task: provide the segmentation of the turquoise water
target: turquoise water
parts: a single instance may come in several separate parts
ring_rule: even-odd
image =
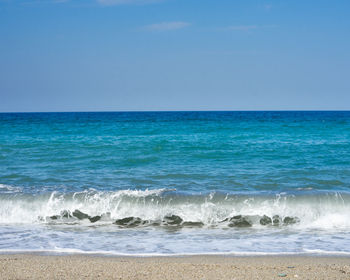
[[[102,113],[38,113],[0,114],[0,250],[4,252],[15,251],[34,251],[60,253],[69,252],[140,255],[145,254],[193,254],[216,253],[239,254],[293,253],[350,254],[350,116],[349,112],[107,112]],[[78,216],[76,209],[88,216]]]

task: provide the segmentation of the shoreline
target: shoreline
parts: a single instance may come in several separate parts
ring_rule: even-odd
[[[251,252],[223,253],[225,252],[217,253],[174,253],[164,254],[160,253],[130,254],[116,253],[105,251],[85,251],[73,250],[69,251],[43,250],[32,251],[12,250],[0,250],[0,257],[2,256],[19,255],[24,256],[28,255],[31,256],[64,257],[69,257],[73,256],[78,257],[90,257],[113,258],[189,258],[199,258],[203,257],[214,258],[265,258],[289,257],[292,258],[339,258],[350,259],[350,252],[326,252],[322,251],[310,252],[270,252],[272,253],[264,252]]]
[[[0,254],[0,271],[1,279],[280,279],[350,279],[350,257],[340,256],[289,256],[285,255],[265,256],[200,255],[192,256],[135,257],[128,256],[103,256],[74,254],[68,255],[48,255],[27,253],[29,254]]]

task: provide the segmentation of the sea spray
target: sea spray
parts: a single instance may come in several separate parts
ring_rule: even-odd
[[[335,192],[310,192],[276,193],[263,193],[228,194],[212,192],[208,194],[188,194],[171,189],[155,189],[151,190],[124,190],[112,192],[92,191],[87,191],[76,193],[64,193],[54,192],[50,194],[32,195],[27,194],[5,195],[0,197],[0,222],[8,224],[17,223],[46,223],[54,220],[58,223],[73,222],[79,223],[85,214],[86,219],[108,214],[109,221],[133,217],[150,222],[141,225],[157,223],[172,215],[178,216],[185,222],[200,223],[209,228],[216,227],[222,227],[226,225],[245,224],[258,228],[264,225],[287,225],[305,229],[310,228],[328,229],[335,228],[350,229],[350,194]],[[241,216],[240,221],[233,222],[233,217]],[[78,218],[73,214],[78,211],[82,214]]]

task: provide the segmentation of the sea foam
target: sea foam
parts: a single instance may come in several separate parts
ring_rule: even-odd
[[[75,218],[72,214],[77,209],[89,217],[104,216],[100,223],[111,223],[124,218],[133,217],[148,222],[141,223],[142,226],[154,224],[172,215],[179,217],[184,222],[199,223],[208,228],[217,227],[226,227],[232,217],[241,217],[245,219],[255,228],[260,228],[264,225],[273,226],[279,226],[286,225],[301,229],[314,228],[327,230],[338,229],[350,229],[350,197],[349,193],[329,192],[318,192],[297,194],[293,193],[259,194],[255,193],[237,194],[228,194],[212,192],[207,194],[188,194],[171,189],[157,189],[108,191],[101,191],[91,190],[73,193],[64,193],[56,192],[40,194],[21,194],[0,196],[0,223],[10,224],[15,223],[25,224],[30,223],[75,223],[82,226],[89,223]],[[63,212],[67,215],[72,219],[65,219]]]

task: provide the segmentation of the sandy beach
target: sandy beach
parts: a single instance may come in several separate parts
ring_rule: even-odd
[[[205,256],[177,257],[109,257],[76,255],[70,256],[15,255],[0,255],[0,279],[7,279],[350,279],[350,258],[342,257],[304,257],[299,256],[247,257]]]

